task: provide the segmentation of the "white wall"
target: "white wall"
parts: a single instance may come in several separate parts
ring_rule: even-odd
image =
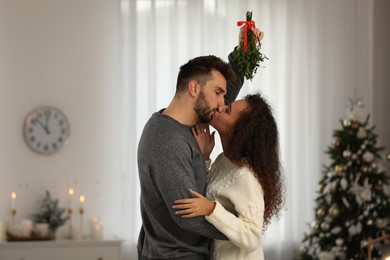
[[[85,209],[85,221],[94,215],[100,217],[106,237],[111,238],[120,235],[121,228],[120,187],[121,178],[120,167],[120,135],[121,109],[120,99],[122,90],[121,77],[120,14],[119,1],[97,0],[78,0],[56,1],[47,0],[19,1],[0,0],[0,168],[0,220],[8,220],[10,216],[10,195],[13,190],[17,193],[17,221],[27,218],[36,211],[37,203],[43,196],[46,189],[55,197],[60,199],[60,205],[65,206],[67,191],[70,185],[75,188],[77,197],[72,203],[78,211],[78,197],[81,193],[86,196]],[[70,142],[58,153],[46,156],[37,154],[30,150],[24,142],[22,131],[24,119],[29,112],[37,107],[46,105],[53,106],[64,112],[69,119],[71,128]],[[77,215],[74,223],[80,223]],[[64,227],[59,234],[64,233]]]

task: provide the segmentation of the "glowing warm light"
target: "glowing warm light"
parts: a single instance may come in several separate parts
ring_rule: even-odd
[[[15,210],[16,206],[15,207],[16,196],[16,192],[12,192],[11,195],[12,200],[11,201],[11,209],[14,210]]]
[[[85,197],[86,196],[82,195],[80,197],[80,202],[83,203],[84,203],[85,199]]]
[[[68,192],[70,194],[68,195],[73,195],[74,193],[74,189],[70,188]]]

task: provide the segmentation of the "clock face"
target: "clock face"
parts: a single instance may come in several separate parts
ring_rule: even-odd
[[[31,112],[27,117],[25,121],[24,128],[24,137],[27,144],[32,150],[41,154],[51,154],[57,151],[66,144],[69,136],[70,130],[69,122],[66,117],[62,112],[55,108],[51,107],[41,107]]]

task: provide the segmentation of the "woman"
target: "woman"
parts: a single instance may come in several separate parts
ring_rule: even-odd
[[[220,240],[215,240],[213,246],[213,259],[246,259],[264,259],[263,250],[261,244],[262,233],[270,222],[273,216],[277,216],[282,207],[284,187],[279,158],[277,127],[270,107],[260,94],[246,96],[243,100],[235,101],[230,105],[216,111],[211,121],[211,125],[219,132],[223,151],[211,166],[208,176],[208,184],[205,197],[195,191],[191,191],[196,198],[181,199],[176,201],[173,208],[177,209],[176,213],[185,218],[203,216],[229,239],[228,241]],[[208,127],[204,128],[198,125],[193,130],[194,135],[207,161],[214,145],[214,133],[210,135]]]

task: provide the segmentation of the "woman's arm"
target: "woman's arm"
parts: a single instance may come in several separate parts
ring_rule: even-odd
[[[264,204],[262,189],[253,175],[249,173],[243,175],[231,186],[224,192],[223,196],[229,199],[234,206],[236,211],[234,214],[226,210],[218,201],[214,202],[208,200],[196,192],[191,192],[197,197],[175,201],[173,208],[179,210],[175,213],[182,216],[182,218],[190,218],[198,216],[206,216],[206,220],[212,224],[228,238],[232,243],[241,248],[248,251],[256,250],[260,246],[261,242],[263,224]]]
[[[176,200],[174,205],[171,207],[177,210],[175,214],[179,215],[183,218],[191,218],[199,216],[209,216],[214,210],[216,203],[212,201],[210,201],[199,193],[190,189],[191,193],[197,198],[192,198],[182,199]]]

